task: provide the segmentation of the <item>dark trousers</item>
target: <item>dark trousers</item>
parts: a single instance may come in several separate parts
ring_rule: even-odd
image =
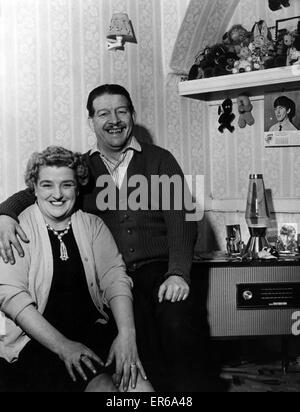
[[[166,301],[159,303],[158,298],[159,287],[165,281],[164,274],[168,271],[167,262],[155,262],[143,266],[131,274],[134,284],[134,307],[138,348],[144,367],[156,390],[161,391],[191,392],[208,391],[209,378],[212,374],[209,352],[209,331],[205,309],[201,311],[201,303],[192,286],[189,297],[185,301],[173,303]],[[206,301],[202,303],[204,309]]]

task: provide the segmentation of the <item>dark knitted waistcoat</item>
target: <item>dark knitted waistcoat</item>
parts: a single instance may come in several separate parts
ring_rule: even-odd
[[[188,279],[192,261],[194,244],[196,236],[196,224],[192,222],[185,222],[185,210],[151,210],[151,187],[149,183],[146,201],[148,197],[148,210],[132,210],[127,200],[139,186],[127,187],[127,183],[134,176],[138,175],[144,177],[146,182],[150,182],[151,176],[172,175],[182,175],[182,171],[174,158],[168,151],[153,145],[142,144],[142,152],[135,152],[127,170],[127,174],[119,191],[115,185],[98,153],[90,155],[86,152],[85,156],[91,175],[89,185],[84,189],[81,199],[81,207],[86,212],[95,214],[102,218],[111,231],[119,249],[128,267],[137,267],[144,263],[156,260],[169,260],[169,273],[179,274]],[[99,206],[103,209],[103,197],[100,192],[105,189],[112,201],[108,210],[99,210]],[[104,175],[109,184],[110,190],[107,190],[108,185],[99,187],[100,180]],[[127,194],[124,190],[125,184],[127,188]]]

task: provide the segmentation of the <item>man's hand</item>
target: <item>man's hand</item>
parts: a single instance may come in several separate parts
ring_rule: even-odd
[[[5,215],[0,215],[0,255],[5,263],[10,262],[12,265],[15,264],[15,260],[13,251],[12,246],[16,249],[20,257],[24,257],[24,252],[18,237],[25,243],[30,243],[25,233],[19,224],[14,219],[10,217]]]
[[[185,280],[180,276],[173,275],[167,278],[162,284],[159,289],[158,295],[159,303],[163,302],[164,300],[169,301],[173,303],[186,300],[189,294],[190,290],[189,286]]]

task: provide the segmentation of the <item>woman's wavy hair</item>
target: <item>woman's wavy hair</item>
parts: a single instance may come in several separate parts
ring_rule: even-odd
[[[88,168],[86,163],[83,157],[80,153],[70,151],[62,147],[56,146],[48,146],[44,151],[40,152],[36,152],[32,154],[27,164],[25,175],[25,182],[28,188],[32,191],[34,191],[34,186],[38,180],[40,167],[43,166],[68,167],[76,172],[75,173],[78,186],[83,186],[87,185],[89,179]]]

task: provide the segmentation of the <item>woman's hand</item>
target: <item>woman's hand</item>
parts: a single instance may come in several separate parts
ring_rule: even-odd
[[[115,385],[118,387],[122,384],[122,389],[125,393],[128,389],[129,383],[130,382],[133,389],[136,387],[138,373],[140,373],[143,379],[148,380],[138,355],[135,337],[135,331],[125,330],[127,331],[121,331],[113,342],[111,346],[107,361],[105,366],[109,366],[115,358],[116,366],[116,371],[113,377]]]
[[[78,372],[78,373],[84,381],[87,381],[87,377],[82,367],[83,365],[89,369],[95,376],[97,372],[94,363],[104,366],[104,364],[100,358],[90,349],[84,345],[80,343],[67,340],[62,346],[62,348],[59,354],[60,359],[64,362],[68,372],[70,376],[75,383],[76,377],[74,371]]]

